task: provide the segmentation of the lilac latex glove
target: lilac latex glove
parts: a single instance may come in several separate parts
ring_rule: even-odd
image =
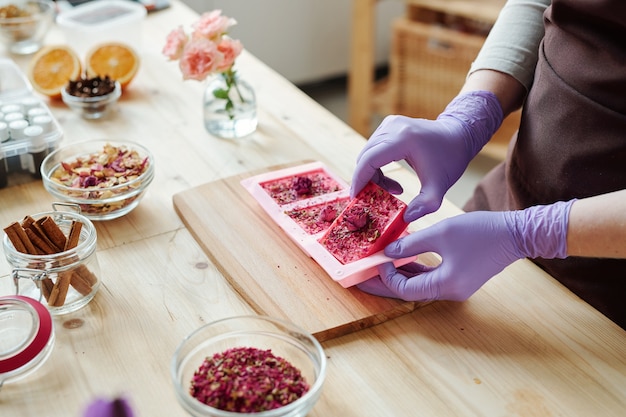
[[[371,180],[395,195],[402,192],[402,186],[395,181],[384,176],[380,168],[392,162],[404,160],[412,167],[421,182],[421,192],[409,203],[404,216],[405,221],[410,222],[439,208],[446,192],[461,176],[469,163],[488,141],[502,123],[503,113],[501,106],[495,95],[487,91],[474,91],[461,94],[452,100],[441,115],[435,120],[418,119],[401,116],[387,116],[372,135],[358,157],[350,192],[352,198]]]
[[[82,417],[133,417],[132,409],[126,400],[121,398],[110,400],[99,398],[90,403],[84,413]]]
[[[394,258],[402,258],[428,252],[438,253],[442,259],[442,263],[434,268],[412,263],[405,268],[396,270],[391,262],[379,266],[379,276],[360,284],[359,288],[368,293],[411,301],[449,300],[460,301],[467,299],[487,281],[514,261],[524,258],[565,258],[567,254],[567,228],[571,206],[575,200],[543,206],[535,206],[524,210],[500,212],[471,212],[446,219],[428,228],[414,232],[388,245],[385,249],[385,254]]]

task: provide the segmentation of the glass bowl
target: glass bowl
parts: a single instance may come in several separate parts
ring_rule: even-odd
[[[41,48],[45,36],[49,30],[54,20],[55,12],[55,2],[48,0],[0,0],[0,38],[7,47],[10,52],[21,55],[34,53]]]
[[[70,108],[86,119],[99,119],[107,116],[116,105],[122,93],[122,91],[120,83],[116,81],[114,90],[108,94],[97,96],[78,96],[70,94],[67,86],[61,90],[61,96],[64,103]]]
[[[186,337],[176,350],[171,363],[171,376],[179,402],[189,415],[197,417],[237,417],[248,416],[263,417],[306,416],[316,403],[320,396],[326,372],[326,356],[319,342],[310,334],[294,324],[278,319],[262,316],[239,316],[215,321],[199,328]],[[309,386],[309,390],[296,400],[278,408],[252,413],[226,411],[206,405],[190,394],[191,381],[195,373],[203,363],[205,359],[234,348],[251,348],[265,350],[270,349],[273,355],[285,360],[299,370]]]
[[[137,143],[130,141],[101,139],[79,142],[61,147],[48,155],[41,164],[41,174],[44,187],[57,201],[76,204],[80,207],[81,214],[93,221],[109,220],[121,217],[134,209],[140,202],[154,177],[154,158],[148,149]],[[122,156],[131,160],[121,163]],[[113,177],[117,178],[115,183],[109,180]]]

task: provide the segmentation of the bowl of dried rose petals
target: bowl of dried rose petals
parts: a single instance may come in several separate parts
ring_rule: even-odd
[[[254,416],[258,417],[305,416],[313,407],[319,398],[326,373],[326,356],[319,342],[310,334],[298,326],[286,321],[265,316],[238,316],[215,321],[200,327],[184,339],[175,352],[171,364],[171,374],[177,397],[181,405],[189,415],[197,417]]]
[[[56,150],[48,155],[41,164],[41,174],[44,187],[57,201],[76,204],[80,207],[81,214],[93,221],[110,220],[126,215],[138,205],[154,177],[155,166],[153,156],[147,148],[135,142],[115,140],[90,140],[67,145]]]

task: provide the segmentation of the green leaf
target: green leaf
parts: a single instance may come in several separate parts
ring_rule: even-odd
[[[213,91],[213,95],[217,98],[222,99],[228,99],[228,90],[224,89],[217,89]]]

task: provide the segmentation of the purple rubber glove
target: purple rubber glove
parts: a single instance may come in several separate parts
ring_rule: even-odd
[[[524,210],[500,212],[471,212],[446,219],[428,228],[414,232],[388,245],[385,249],[385,254],[393,258],[402,258],[428,252],[438,253],[443,260],[437,267],[428,267],[414,263],[397,270],[391,262],[379,266],[379,276],[358,285],[360,289],[371,294],[413,301],[449,300],[460,301],[467,299],[487,281],[514,261],[524,258],[565,258],[567,254],[567,228],[571,206],[575,200],[543,206],[535,206]]]
[[[404,160],[413,168],[421,182],[421,191],[409,204],[404,216],[405,221],[410,222],[439,208],[446,192],[461,176],[469,163],[489,140],[503,122],[503,112],[501,106],[495,95],[487,91],[474,91],[458,95],[435,121],[398,116],[387,116],[370,138],[358,157],[350,192],[352,198],[371,180],[392,193],[397,194],[402,193],[402,187],[395,181],[384,176],[380,168],[392,162]]]
[[[119,398],[112,400],[110,400],[99,398],[90,403],[84,413],[82,417],[133,417],[133,413],[129,404],[125,399]]]

